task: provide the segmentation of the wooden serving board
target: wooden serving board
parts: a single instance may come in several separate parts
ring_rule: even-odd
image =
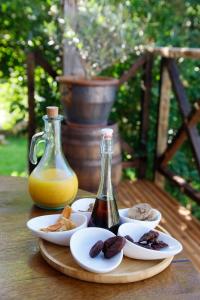
[[[39,242],[39,246],[41,254],[48,264],[62,273],[71,277],[85,281],[101,283],[110,283],[110,284],[134,282],[146,279],[151,277],[161,272],[169,266],[173,258],[174,257],[167,258],[163,260],[136,260],[124,257],[120,265],[114,270],[108,273],[102,274],[93,273],[85,270],[80,267],[75,261],[72,256],[70,252],[70,248],[56,245],[40,239]]]

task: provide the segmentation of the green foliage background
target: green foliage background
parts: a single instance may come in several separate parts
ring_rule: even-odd
[[[62,69],[61,63],[62,51],[62,26],[63,22],[59,0],[37,0],[33,1],[25,0],[5,0],[0,2],[0,108],[10,111],[7,115],[8,121],[7,128],[17,122],[27,118],[27,100],[26,55],[30,50],[40,49],[56,71],[60,74]],[[127,23],[140,33],[135,41],[135,47],[141,44],[148,45],[186,47],[200,47],[200,4],[198,0],[128,0],[123,2],[127,15]],[[139,155],[140,101],[141,75],[139,74],[120,88],[119,93],[111,114],[111,118],[119,123],[121,133],[126,141],[134,147],[136,155]],[[37,105],[36,110],[38,118],[38,126],[41,126],[41,117],[44,113],[44,108],[49,104],[56,104],[60,105],[58,87],[56,82],[38,67],[35,74],[36,82],[36,97]],[[191,104],[200,98],[200,61],[180,58],[178,63],[184,85]],[[150,124],[148,148],[149,160],[148,177],[152,179],[152,169],[155,147],[156,124],[158,101],[158,91],[160,58],[156,58],[154,63],[153,78],[152,100],[150,110]],[[189,179],[195,187],[200,188],[200,180],[192,155],[190,145],[186,142],[170,163],[170,168]],[[128,69],[139,54],[137,48],[133,48],[133,41],[129,40],[134,54],[129,56],[126,62],[119,62],[102,72],[102,74],[111,75],[118,78],[124,71]],[[176,100],[172,93],[169,126],[169,142],[174,135],[182,122]],[[200,217],[200,213],[196,205],[185,196],[182,195],[173,187],[168,182],[166,188],[186,205],[191,207],[196,215]],[[121,1],[113,0],[98,0],[99,5],[110,5],[117,15],[117,8]],[[91,4],[97,1],[89,0]]]

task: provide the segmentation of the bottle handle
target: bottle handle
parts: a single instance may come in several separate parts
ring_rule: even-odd
[[[37,163],[37,147],[38,143],[39,143],[45,140],[44,132],[40,132],[38,133],[37,133],[32,136],[30,148],[29,158],[32,164],[36,165]]]

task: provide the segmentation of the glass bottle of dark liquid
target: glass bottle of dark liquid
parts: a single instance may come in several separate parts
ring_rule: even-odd
[[[105,228],[111,231],[116,234],[118,230],[119,224],[119,215],[115,198],[114,199],[113,188],[111,178],[111,172],[112,150],[112,140],[113,130],[108,128],[104,128],[106,129],[102,129],[102,139],[100,149],[101,147],[101,176],[100,183],[96,199],[90,220],[88,226],[93,227],[100,227]]]

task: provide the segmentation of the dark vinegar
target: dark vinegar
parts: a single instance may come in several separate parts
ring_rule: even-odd
[[[115,234],[117,234],[118,228],[120,224],[120,222],[116,201],[112,200],[107,200],[105,196],[104,198],[98,199],[100,198],[96,198],[95,204],[92,213],[88,226],[91,227],[99,227],[107,229],[111,231]]]

